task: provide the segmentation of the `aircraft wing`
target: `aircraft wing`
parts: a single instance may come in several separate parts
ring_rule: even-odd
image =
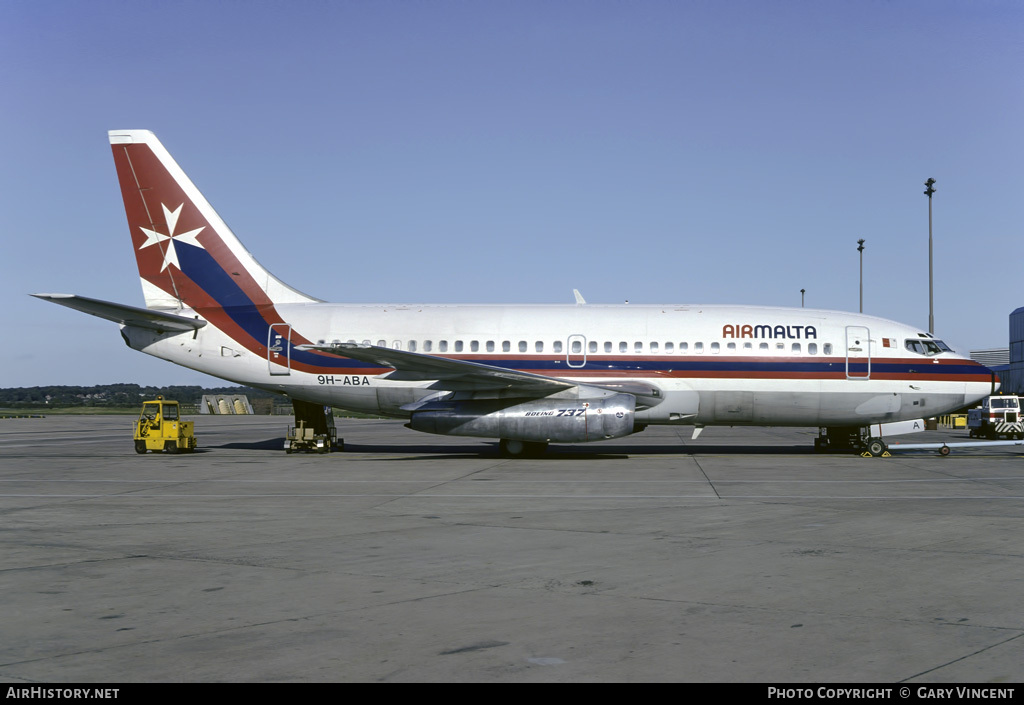
[[[392,368],[396,371],[387,375],[387,379],[405,381],[441,381],[445,389],[458,390],[502,389],[518,391],[530,396],[546,395],[580,386],[575,383],[551,377],[513,370],[465,360],[458,360],[364,344],[346,343],[337,343],[329,346],[307,345],[297,346],[301,349],[313,350]]]
[[[125,325],[151,329],[161,332],[172,331],[193,331],[206,325],[207,321],[197,318],[189,318],[169,313],[131,306],[70,294],[45,294],[39,293],[32,296]]]

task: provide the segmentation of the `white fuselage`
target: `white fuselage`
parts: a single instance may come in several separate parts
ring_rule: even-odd
[[[389,369],[343,359],[332,359],[295,347],[300,344],[359,343],[475,362],[598,386],[622,381],[646,383],[659,390],[658,402],[636,411],[639,424],[856,426],[934,416],[968,405],[992,392],[995,380],[988,369],[951,351],[921,353],[906,343],[929,339],[915,328],[881,318],[822,310],[720,305],[406,305],[301,303],[276,305],[283,320],[272,328],[270,340],[232,338],[212,322],[194,333],[164,334],[130,326],[123,330],[133,348],[236,383],[282,392],[296,399],[389,416],[408,417],[404,407],[445,387],[424,380],[398,381]]]

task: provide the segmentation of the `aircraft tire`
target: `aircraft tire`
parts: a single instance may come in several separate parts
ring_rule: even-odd
[[[869,438],[867,442],[867,451],[874,457],[880,457],[887,451],[887,445],[879,438]]]

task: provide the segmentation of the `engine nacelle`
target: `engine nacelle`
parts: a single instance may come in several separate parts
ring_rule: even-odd
[[[539,442],[587,442],[626,436],[634,432],[635,397],[628,394],[614,394],[605,398],[591,399],[487,400],[443,401],[430,402],[412,412],[408,427],[419,431],[443,435],[470,436]]]

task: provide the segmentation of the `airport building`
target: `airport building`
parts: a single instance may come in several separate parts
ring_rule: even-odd
[[[1016,394],[1024,394],[1024,306],[1012,312],[1009,319],[1009,363],[1005,370],[1000,372],[1000,376],[1003,382],[1002,388],[1004,392]]]
[[[1001,392],[1005,394],[1015,394],[1024,396],[1024,307],[1020,307],[1011,313],[1009,319],[1009,348],[973,350],[969,353],[970,358],[990,368],[998,374],[1002,383]]]
[[[1008,348],[1001,348],[997,349],[973,350],[969,353],[970,358],[992,369],[1008,366],[1010,361]]]

